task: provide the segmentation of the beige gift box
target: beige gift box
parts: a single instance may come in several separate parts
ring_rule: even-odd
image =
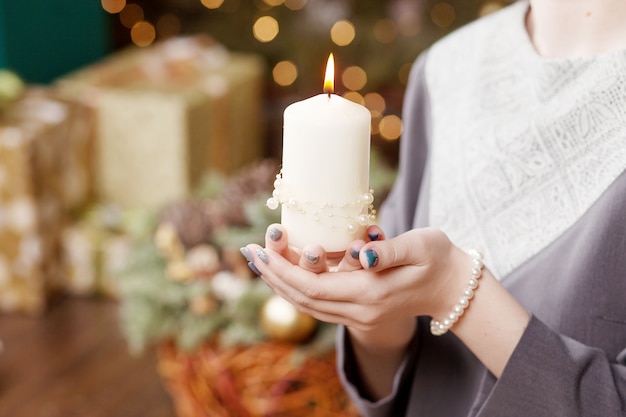
[[[107,59],[62,78],[56,84],[62,95],[90,104],[96,112],[96,138],[95,142],[96,190],[99,199],[126,208],[158,208],[187,196],[209,170],[228,174],[259,158],[262,152],[263,125],[262,120],[261,93],[264,62],[256,55],[231,53],[206,37],[186,37],[168,40],[148,48],[132,48],[115,53]]]
[[[88,105],[77,101],[64,99],[53,88],[30,86],[26,95],[26,100],[22,100],[22,106],[33,106],[33,103],[42,102],[53,103],[57,108],[57,116],[52,116],[52,106],[48,112],[50,117],[59,117],[58,110],[62,108],[63,118],[63,124],[59,128],[59,134],[64,135],[63,148],[56,151],[60,169],[57,173],[60,190],[59,195],[66,210],[70,213],[82,212],[94,200],[94,153],[95,115]]]
[[[98,294],[116,298],[118,294],[118,275],[127,268],[132,258],[136,243],[130,234],[109,229],[98,222],[94,215],[86,217],[69,225],[64,229],[62,237],[64,268],[64,288],[69,294],[82,296]]]
[[[28,94],[13,106],[0,120],[0,312],[22,312],[32,314],[41,313],[45,308],[48,295],[61,286],[60,234],[65,222],[65,212],[62,174],[64,165],[61,153],[67,148],[68,116],[70,108],[62,103],[37,94]]]

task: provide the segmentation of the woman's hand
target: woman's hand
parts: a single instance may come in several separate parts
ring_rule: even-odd
[[[471,258],[454,246],[444,234],[434,229],[415,229],[393,239],[354,243],[341,257],[332,259],[318,246],[308,246],[299,251],[288,246],[286,232],[278,225],[272,225],[268,230],[266,248],[255,245],[247,245],[247,252],[250,260],[266,282],[280,295],[292,303],[300,310],[320,320],[341,324],[364,331],[371,331],[394,320],[422,315],[442,316],[448,312],[465,285],[466,273],[471,267]],[[358,263],[354,255],[358,251]]]
[[[390,240],[384,240],[384,233],[375,225],[368,229],[369,242],[355,240],[340,257],[331,258],[321,247],[312,245],[299,250],[289,247],[287,232],[279,224],[268,227],[265,250],[257,245],[249,245],[243,251],[263,278],[275,291],[302,311],[324,321],[346,325],[352,341],[352,347],[360,369],[363,384],[372,399],[383,398],[391,392],[396,371],[404,358],[405,350],[415,331],[417,315],[439,312],[453,304],[455,300],[442,300],[455,291],[443,291],[448,286],[458,286],[459,294],[464,283],[455,284],[459,277],[455,266],[460,263],[469,270],[469,261],[464,253],[454,247],[443,233],[430,229],[416,229]],[[458,261],[452,260],[456,256],[460,257]]]
[[[299,253],[285,245],[269,245],[265,249],[257,245],[248,245],[244,251],[251,265],[274,290],[301,310],[320,320],[346,325],[355,343],[356,356],[366,359],[359,363],[364,364],[383,352],[389,359],[386,363],[397,363],[401,351],[408,343],[415,325],[414,317],[423,315],[441,318],[448,314],[464,290],[471,271],[472,260],[470,256],[452,244],[445,234],[439,230],[427,228],[412,230],[391,239],[367,242],[359,250],[359,266],[348,258],[349,250],[339,262],[337,270],[333,273],[322,250],[316,263],[311,255],[321,248],[310,247]],[[496,377],[500,375],[528,323],[530,315],[485,267],[480,285],[468,309],[451,329],[474,353]],[[384,394],[389,386],[389,373],[385,383],[377,384],[373,371],[369,379],[377,394]],[[382,370],[382,365],[371,365]]]

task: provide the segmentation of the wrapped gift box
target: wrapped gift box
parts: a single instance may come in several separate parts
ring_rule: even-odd
[[[64,290],[73,295],[88,295],[99,294],[115,298],[118,293],[116,280],[117,274],[126,267],[133,252],[133,238],[128,235],[107,230],[86,222],[70,224],[64,231],[62,237],[64,268]]]
[[[65,208],[71,214],[83,211],[87,207],[95,201],[95,162],[94,157],[95,135],[95,114],[90,108],[82,103],[74,101],[63,101],[70,113],[67,123],[66,147],[60,156],[63,167],[59,177],[63,184],[62,195]]]
[[[67,147],[67,138],[70,109],[63,103],[36,93],[29,93],[3,115],[0,121],[0,311],[18,311],[34,314],[42,312],[46,305],[47,295],[59,286],[62,279],[60,255],[60,238],[65,219],[65,212],[62,173],[64,168],[62,154]]]
[[[94,150],[95,130],[95,115],[92,109],[87,105],[78,101],[64,99],[52,88],[30,86],[21,106],[15,107],[18,112],[22,108],[31,108],[38,106],[42,109],[36,111],[46,111],[42,103],[47,103],[49,113],[53,107],[57,109],[56,115],[52,114],[45,117],[55,117],[60,118],[62,112],[63,122],[59,127],[59,134],[63,135],[63,148],[57,151],[58,167],[56,174],[58,181],[59,195],[67,212],[71,214],[81,212],[94,202],[95,188]],[[54,102],[54,106],[49,105]]]
[[[157,208],[188,195],[207,171],[214,170],[228,174],[259,157],[262,151],[261,85],[264,68],[263,60],[254,55],[231,53],[207,37],[173,38],[148,48],[132,48],[117,53],[102,61],[61,78],[56,84],[61,94],[74,100],[91,104],[96,114],[96,192],[101,200],[117,204],[125,208],[146,207]]]
[[[95,205],[88,210],[79,218],[75,219],[64,228],[62,236],[62,250],[64,270],[64,276],[63,287],[69,294],[82,296],[96,294],[114,298],[118,297],[118,276],[124,269],[128,268],[136,247],[137,231],[131,231],[124,223],[124,217],[129,217],[129,213],[123,213],[117,207],[101,205]],[[141,213],[142,218],[149,215]]]

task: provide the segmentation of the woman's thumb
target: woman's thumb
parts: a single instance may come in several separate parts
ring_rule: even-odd
[[[418,249],[421,243],[421,239],[416,239],[415,233],[405,233],[394,238],[380,241],[376,241],[370,242],[363,246],[360,252],[359,259],[363,268],[371,270],[382,270],[402,265],[414,264],[418,263],[418,257],[420,253]]]
[[[398,244],[397,239],[390,239],[377,242],[370,242],[363,247],[359,255],[359,259],[363,268],[378,271],[402,264],[408,263],[402,259],[405,258],[399,250]]]

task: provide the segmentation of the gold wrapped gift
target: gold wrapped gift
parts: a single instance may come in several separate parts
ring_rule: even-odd
[[[94,196],[94,154],[95,114],[87,103],[62,98],[54,89],[45,87],[29,87],[26,95],[27,99],[22,101],[22,105],[33,107],[28,102],[43,102],[54,103],[57,107],[62,109],[64,119],[61,128],[64,136],[63,149],[57,152],[60,169],[57,173],[61,190],[59,194],[67,211],[73,213],[80,212],[93,202]],[[59,118],[59,114],[46,116]]]
[[[60,259],[60,236],[65,220],[62,173],[64,167],[61,153],[67,148],[68,107],[62,103],[45,97],[37,93],[28,94],[11,107],[0,119],[0,311],[18,311],[33,314],[41,313],[45,307],[48,294],[59,287],[62,279]]]
[[[71,295],[90,295],[97,294],[116,298],[118,294],[117,283],[117,277],[122,270],[127,268],[135,249],[135,240],[131,233],[124,229],[121,225],[123,213],[114,207],[100,206],[95,206],[66,227],[63,231],[62,241],[64,265],[64,289]]]
[[[146,207],[157,208],[188,195],[204,174],[211,170],[229,174],[259,157],[262,150],[261,88],[264,65],[261,59],[254,55],[230,53],[220,45],[205,37],[173,38],[148,48],[131,48],[115,53],[107,59],[68,75],[57,82],[58,90],[66,97],[91,104],[96,111],[96,181],[97,195],[101,200],[117,204],[125,208]]]

